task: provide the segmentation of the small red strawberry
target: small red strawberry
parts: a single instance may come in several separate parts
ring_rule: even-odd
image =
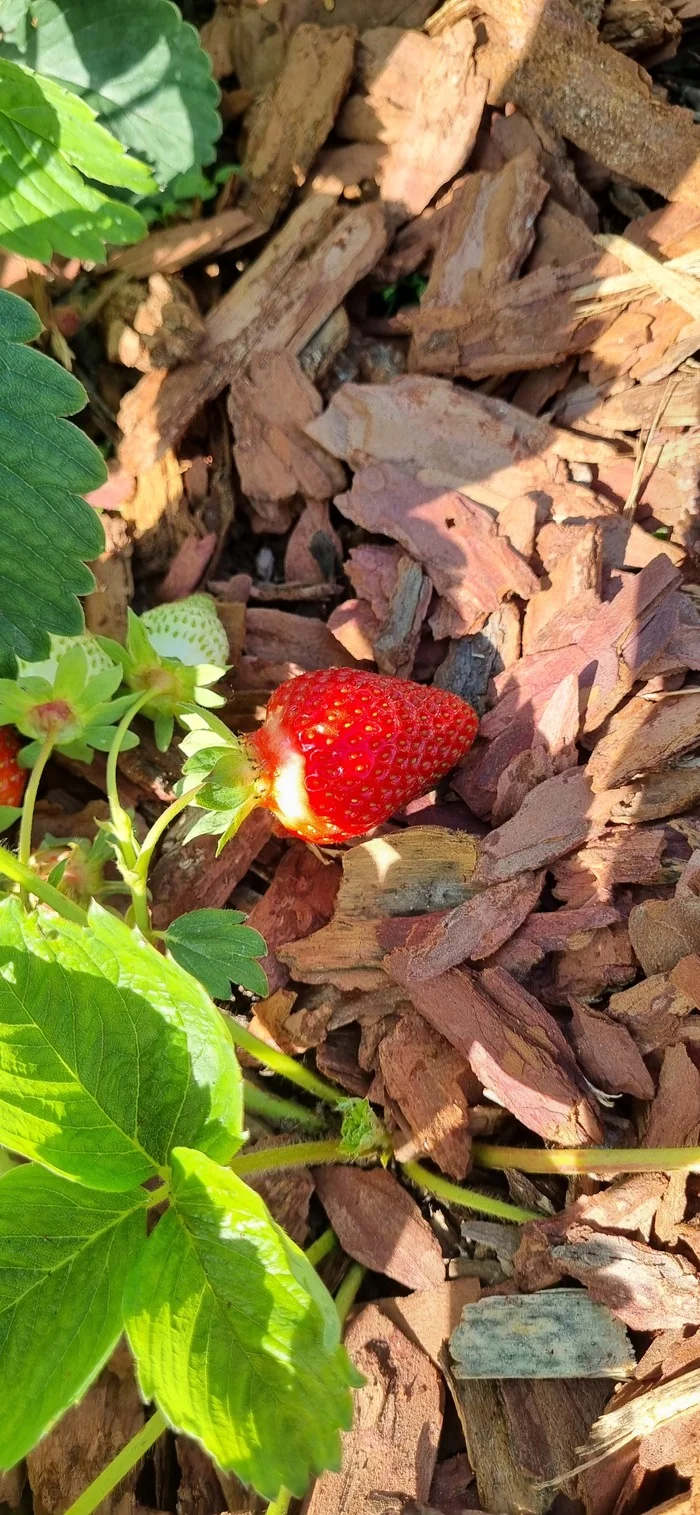
[[[315,843],[336,843],[364,834],[426,791],[455,765],[471,746],[479,723],[473,708],[453,694],[395,678],[345,669],[333,669],[301,675],[281,685],[271,696],[264,725],[245,741],[246,752],[257,769],[256,788],[259,803],[272,811],[289,832]]]
[[[21,806],[28,775],[26,770],[20,767],[17,761],[17,754],[23,744],[12,726],[1,726],[0,731],[0,805],[14,807]]]

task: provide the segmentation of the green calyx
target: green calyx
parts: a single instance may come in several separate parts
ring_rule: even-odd
[[[202,711],[191,711],[183,714],[182,721],[189,733],[179,744],[187,759],[183,767],[182,793],[193,790],[192,804],[203,812],[188,832],[187,841],[204,834],[220,836],[216,856],[236,833],[244,819],[263,799],[266,787],[244,739],[237,736],[212,714]]]
[[[225,675],[228,641],[212,600],[207,595],[196,595],[176,604],[161,606],[139,617],[129,610],[127,639],[125,647],[107,638],[99,638],[101,649],[120,664],[124,683],[135,693],[148,692],[149,697],[142,707],[143,713],[154,722],[157,746],[164,752],[172,740],[175,718],[180,719],[185,711],[197,706],[216,707],[225,704],[224,698],[209,687]]]
[[[18,760],[25,767],[32,767],[47,742],[70,758],[86,762],[92,761],[94,750],[108,751],[112,738],[114,722],[121,718],[129,703],[129,697],[113,698],[122,680],[121,667],[115,665],[99,646],[96,639],[89,635],[73,638],[52,638],[50,658],[37,663],[21,663],[17,679],[0,679],[0,725],[12,724],[29,739],[29,745],[22,749]],[[135,746],[138,739],[130,733],[126,745]]]
[[[38,874],[49,882],[65,897],[86,908],[92,900],[114,892],[118,886],[105,879],[105,865],[114,860],[114,849],[105,831],[101,829],[93,841],[83,838],[57,838],[47,834],[33,856],[32,863]]]

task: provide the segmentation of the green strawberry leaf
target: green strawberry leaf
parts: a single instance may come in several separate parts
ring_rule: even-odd
[[[340,1466],[339,1428],[348,1429],[351,1419],[350,1387],[359,1381],[340,1342],[340,1328],[333,1301],[302,1252],[270,1217],[260,1196],[231,1173],[197,1152],[180,1149],[172,1154],[172,1206],[153,1232],[129,1280],[125,1301],[126,1325],[144,1398],[154,1399],[172,1426],[198,1439],[222,1469],[230,1469],[268,1499],[274,1499],[282,1486],[301,1496],[312,1474]]]
[[[105,259],[105,243],[131,243],[146,235],[146,223],[135,209],[107,197],[98,187],[82,178],[143,192],[154,182],[145,164],[128,157],[114,137],[100,126],[90,105],[51,80],[40,77],[21,64],[0,57],[0,177],[4,183],[0,207],[0,244],[24,256],[50,261],[54,251],[99,263]]]
[[[21,808],[0,805],[0,833],[6,831],[20,819],[22,812]]]
[[[211,64],[194,28],[183,22],[179,10],[168,0],[114,0],[101,6],[94,0],[24,0],[23,6],[12,0],[7,18],[0,0],[0,22],[4,35],[1,51],[7,57],[22,58],[37,70],[88,101],[104,124],[124,146],[152,165],[159,188],[163,189],[177,176],[212,161],[221,127],[216,107],[220,95],[211,75]]]
[[[36,339],[42,329],[39,319],[29,304],[10,293],[0,290],[0,541],[0,672],[14,672],[14,655],[28,660],[49,656],[49,632],[71,635],[83,631],[83,615],[77,596],[89,594],[95,583],[85,561],[96,558],[104,548],[104,534],[97,515],[81,496],[99,486],[107,476],[100,453],[82,432],[62,418],[83,409],[87,398],[81,385],[57,363],[24,345]]]
[[[245,917],[241,912],[222,909],[202,909],[184,915],[172,922],[165,934],[166,945],[173,958],[202,984],[214,998],[225,1000],[230,999],[231,983],[264,997],[268,992],[268,980],[257,959],[266,955],[266,943],[260,933],[244,925]]]
[[[0,903],[0,1144],[95,1189],[123,1191],[166,1169],[171,1148],[187,1140],[226,1162],[242,1142],[241,1074],[222,1018],[200,986],[175,963],[167,960],[124,922],[92,903],[89,929],[40,911],[28,916],[14,897]]]
[[[0,1422],[0,1467],[7,1469],[17,1464],[66,1409],[79,1400],[108,1358],[123,1331],[123,1294],[127,1275],[145,1239],[147,1192],[136,1189],[120,1197],[91,1191],[30,1164],[14,1167],[0,1179],[0,1391],[4,1408]]]

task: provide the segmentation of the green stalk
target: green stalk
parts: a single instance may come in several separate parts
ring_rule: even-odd
[[[615,1173],[700,1171],[700,1147],[623,1149],[531,1149],[475,1143],[473,1147],[473,1163],[480,1168],[503,1170],[514,1169],[529,1173],[571,1175],[603,1171]]]
[[[151,860],[156,847],[166,829],[193,800],[202,785],[197,785],[174,800],[162,813],[153,824],[145,837],[140,849],[137,867],[143,871],[145,884]]]
[[[156,1411],[140,1430],[112,1460],[69,1508],[65,1515],[91,1515],[102,1502],[127,1475],[168,1427],[161,1411]]]
[[[336,1308],[341,1327],[344,1325],[347,1315],[354,1302],[365,1275],[366,1268],[355,1261],[348,1270],[337,1291],[335,1297]]]
[[[121,843],[132,855],[124,858],[128,866],[133,866],[136,860],[136,853],[131,840],[131,830],[126,812],[122,806],[118,790],[117,767],[122,742],[136,715],[149,698],[149,691],[142,691],[134,700],[116,727],[107,758],[106,771],[106,788],[110,809],[113,828]]]
[[[249,1175],[297,1166],[348,1161],[348,1154],[338,1139],[329,1139],[315,1142],[303,1142],[263,1149],[236,1157],[230,1161],[229,1167],[237,1176],[244,1178]]]
[[[327,1228],[305,1251],[305,1256],[315,1269],[319,1264],[338,1244],[338,1239],[331,1228]]]
[[[63,895],[50,883],[42,879],[5,848],[0,847],[0,873],[21,886],[23,890],[31,893],[48,905],[65,918],[81,925],[88,925],[88,915],[81,907]]]
[[[314,1132],[320,1132],[326,1129],[326,1124],[322,1118],[313,1111],[295,1101],[281,1097],[266,1090],[248,1078],[244,1078],[244,1099],[246,1112],[266,1119],[274,1125],[292,1124],[299,1128]]]
[[[266,1515],[288,1515],[293,1495],[283,1487],[274,1501],[268,1505]]]
[[[19,860],[22,864],[27,865],[31,854],[31,840],[34,811],[40,781],[55,744],[54,736],[47,736],[44,742],[31,772],[24,799],[19,835],[18,854]]]
[[[347,1095],[314,1073],[303,1064],[277,1049],[273,1049],[233,1018],[227,1018],[226,1023],[233,1043],[273,1071],[317,1098],[333,1105],[339,1105],[347,1099]]]
[[[407,1162],[401,1165],[407,1177],[418,1186],[448,1203],[496,1217],[516,1223],[524,1223],[541,1217],[537,1212],[524,1209],[482,1194],[478,1191],[463,1187],[430,1172],[417,1162]]]

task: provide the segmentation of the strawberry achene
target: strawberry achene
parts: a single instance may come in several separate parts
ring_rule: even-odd
[[[258,769],[257,786],[261,804],[269,808],[291,833],[317,843],[337,843],[366,833],[425,792],[455,765],[471,746],[479,723],[473,708],[453,694],[396,678],[346,669],[333,669],[301,675],[281,685],[271,696],[264,725],[246,741],[246,749]]]
[[[17,755],[22,744],[17,734],[11,726],[0,727],[0,805],[15,807],[21,806],[28,775],[25,769],[21,768],[17,761]]]

